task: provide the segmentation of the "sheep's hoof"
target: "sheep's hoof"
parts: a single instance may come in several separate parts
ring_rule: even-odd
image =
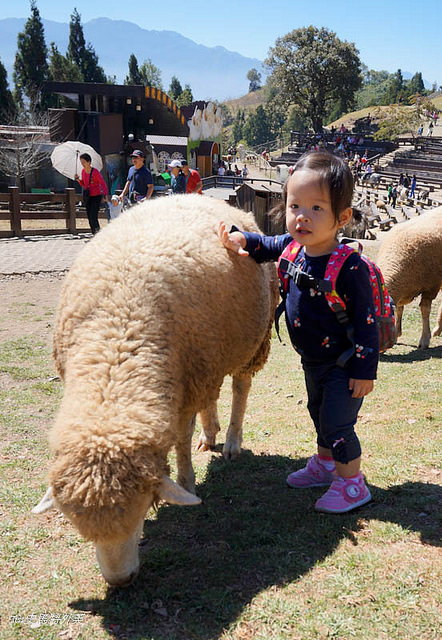
[[[227,460],[232,460],[238,457],[241,452],[241,448],[240,443],[233,441],[226,441],[223,448],[223,457]]]
[[[210,451],[214,450],[216,444],[215,439],[211,440],[210,440],[206,437],[203,435],[201,435],[198,442],[196,449],[197,451],[202,452]]]

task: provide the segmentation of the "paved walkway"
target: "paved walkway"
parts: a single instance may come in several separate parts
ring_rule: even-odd
[[[90,236],[86,235],[73,236],[68,234],[57,236],[33,236],[17,239],[0,239],[0,276],[44,272],[62,272],[68,269],[73,263],[76,256],[86,243]]]

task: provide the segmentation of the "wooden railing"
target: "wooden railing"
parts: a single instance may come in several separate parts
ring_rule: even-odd
[[[233,190],[245,182],[253,184],[253,183],[266,184],[276,184],[280,186],[281,183],[277,181],[265,178],[244,178],[240,176],[222,176],[214,175],[202,179],[203,186],[203,190],[211,188],[220,188],[231,189]]]
[[[73,234],[82,233],[90,231],[89,227],[77,227],[77,221],[87,219],[87,215],[84,208],[79,206],[81,195],[77,194],[73,188],[66,188],[64,193],[46,193],[42,194],[30,193],[20,193],[18,187],[9,187],[9,193],[0,193],[0,238],[17,237],[36,235],[51,235],[67,233]],[[47,228],[22,229],[23,220],[41,221],[56,220],[64,220],[66,225],[52,229],[48,223]],[[105,212],[100,209],[99,218],[106,218]],[[3,221],[10,222],[6,226]]]

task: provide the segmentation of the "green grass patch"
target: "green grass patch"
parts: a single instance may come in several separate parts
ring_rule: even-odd
[[[47,433],[61,398],[62,384],[55,379],[49,346],[35,336],[0,343],[0,426],[3,432],[0,465],[0,560],[2,568],[0,636],[5,640],[108,640],[353,640],[438,640],[440,623],[441,439],[441,372],[442,338],[433,339],[429,350],[417,351],[421,317],[416,304],[405,307],[404,334],[397,346],[381,358],[375,391],[364,400],[357,430],[363,444],[363,467],[375,500],[356,512],[339,516],[315,513],[313,506],[322,489],[294,491],[285,486],[285,476],[303,465],[314,449],[314,434],[306,406],[306,394],[299,360],[284,335],[282,345],[274,338],[269,364],[254,379],[244,425],[244,451],[236,461],[226,463],[219,451],[194,454],[198,494],[204,499],[201,506],[190,508],[165,506],[147,516],[144,528],[146,544],[141,549],[141,572],[134,585],[124,590],[107,590],[96,565],[93,545],[82,540],[70,524],[54,511],[37,517],[29,512],[45,491],[48,464]],[[230,412],[231,391],[228,379],[222,390],[218,412],[223,428],[218,441],[223,443]],[[174,474],[175,457],[169,457]]]

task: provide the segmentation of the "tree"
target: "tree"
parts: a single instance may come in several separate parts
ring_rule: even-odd
[[[146,59],[139,69],[141,79],[141,83],[146,86],[154,87],[163,90],[161,75],[161,71],[150,59]]]
[[[67,52],[67,57],[69,61],[77,66],[81,73],[84,82],[106,83],[107,79],[103,69],[98,63],[98,58],[93,47],[90,43],[86,44],[83,31],[83,27],[81,23],[81,16],[76,9],[74,9],[69,26],[69,40]]]
[[[176,76],[173,76],[170,84],[168,96],[169,95],[175,102],[183,92],[183,90],[181,84]]]
[[[360,68],[361,64],[357,50],[354,44],[339,40],[335,33],[324,28],[311,27],[297,29],[276,40],[275,46],[270,49],[266,63],[272,71],[271,80],[279,90],[280,99],[287,105],[296,103],[312,124],[315,131],[320,132],[325,118],[333,102],[340,98],[343,106],[347,106],[353,102],[355,92],[361,85]]]
[[[416,72],[410,80],[407,87],[409,94],[416,94],[425,95],[425,86],[423,81],[421,72]]]
[[[232,132],[233,143],[236,144],[243,139],[243,130],[245,122],[245,115],[243,110],[239,109],[236,115],[233,123]]]
[[[51,81],[58,82],[82,82],[83,78],[79,67],[68,58],[60,53],[56,45],[52,42],[50,46],[48,76]]]
[[[186,106],[192,103],[193,101],[193,96],[191,88],[189,84],[186,84],[184,89],[181,94],[180,94],[176,100],[176,102],[179,107]]]
[[[128,76],[126,76],[124,83],[126,85],[138,85],[142,84],[142,81],[140,73],[136,56],[132,53],[129,58],[128,64],[129,72]]]
[[[255,112],[251,112],[247,118],[243,130],[243,134],[247,142],[252,146],[259,145],[269,141],[271,137],[270,129],[266,113],[262,105],[259,105]]]
[[[256,91],[261,88],[261,75],[257,70],[256,68],[253,68],[248,71],[247,76],[248,81],[249,79],[249,92],[253,92]]]
[[[47,51],[44,34],[44,29],[35,0],[31,0],[31,15],[25,23],[24,30],[18,34],[17,43],[17,50],[14,65],[14,72],[13,77],[15,85],[16,99],[17,103],[23,104],[23,93],[28,99],[32,109],[44,110],[46,106],[44,96],[42,96],[41,89],[48,76]]]
[[[404,83],[402,73],[399,68],[396,73],[392,75],[388,86],[386,98],[388,102],[386,103],[391,104],[396,103],[402,101],[404,94]]]
[[[49,124],[48,111],[43,113],[31,108],[26,110],[18,111],[16,117],[8,123],[13,129],[10,141],[0,147],[0,171],[6,175],[14,178],[16,186],[20,187],[21,192],[26,192],[26,176],[47,161],[49,152],[45,146],[47,131]]]
[[[6,69],[0,60],[0,123],[9,124],[16,114],[16,108],[12,93],[9,88]]]

